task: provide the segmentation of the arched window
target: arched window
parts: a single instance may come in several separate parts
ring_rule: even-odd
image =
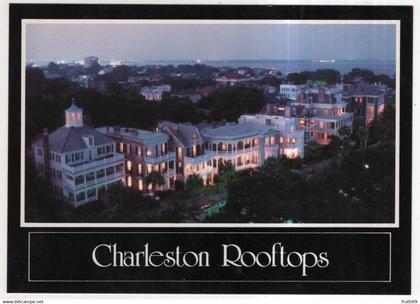
[[[241,141],[240,140],[237,144],[237,150],[242,150],[243,148],[243,142]]]
[[[232,151],[232,144],[228,144],[228,151]]]
[[[224,146],[222,142],[221,141],[218,145],[218,151],[224,151]]]

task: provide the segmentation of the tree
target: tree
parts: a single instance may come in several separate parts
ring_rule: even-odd
[[[230,121],[236,121],[243,113],[257,113],[262,109],[265,103],[262,91],[256,88],[250,87],[229,87],[227,88],[219,89],[210,94],[206,97],[202,98],[198,104],[198,107],[209,110],[208,119],[210,121],[221,121],[225,120]]]
[[[341,139],[344,140],[349,140],[351,135],[351,133],[352,133],[350,128],[346,126],[341,127],[338,131],[338,133]]]
[[[225,190],[227,188],[229,181],[237,177],[237,173],[233,167],[231,162],[229,161],[226,163],[220,163],[219,166],[217,180],[218,189],[220,184],[221,186],[222,184],[222,189]]]
[[[324,159],[324,146],[314,141],[313,142],[309,142],[305,147],[304,158],[304,163],[306,164],[310,164],[315,163]]]
[[[375,80],[375,76],[374,72],[368,69],[353,68],[351,72],[348,73],[343,76],[344,83],[352,83],[356,81],[362,80],[365,82],[369,83],[373,83]]]
[[[192,174],[194,175],[189,175],[186,182],[186,189],[189,190],[195,190],[204,186],[202,178],[198,175],[196,174]]]
[[[360,127],[357,130],[357,137],[359,141],[359,144],[361,149],[365,149],[367,147],[367,143],[369,138],[369,131],[366,127],[362,126],[358,126]]]
[[[165,184],[165,182],[164,178],[161,173],[157,172],[158,171],[154,171],[152,172],[146,176],[145,180],[147,185],[151,184],[152,186],[153,193],[155,193],[156,186],[161,186]]]
[[[53,73],[58,73],[60,68],[59,69],[59,65],[54,62],[51,62],[49,63],[47,68],[48,72]]]

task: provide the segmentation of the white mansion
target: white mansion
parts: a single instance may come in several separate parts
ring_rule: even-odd
[[[124,161],[124,155],[116,152],[116,141],[109,137],[83,124],[83,111],[73,103],[65,112],[66,125],[49,134],[45,132],[32,143],[32,149],[35,165],[39,175],[50,182],[53,194],[57,197],[64,199],[74,206],[78,206],[98,199],[104,194],[108,186],[122,180],[125,176]]]

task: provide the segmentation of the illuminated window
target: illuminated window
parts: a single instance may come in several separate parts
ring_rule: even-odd
[[[150,174],[153,170],[153,169],[152,165],[148,164],[147,165],[147,173]]]
[[[151,150],[148,146],[146,149],[146,156],[150,157],[152,154]]]
[[[292,143],[295,144],[296,143],[296,139],[294,138],[292,138]]]
[[[142,180],[138,180],[138,187],[140,191],[143,191],[144,187],[143,185],[143,181]]]
[[[177,149],[177,156],[178,160],[181,160],[182,158],[182,153],[183,155],[182,149],[183,148],[179,147]]]
[[[128,187],[132,187],[132,178],[133,177],[129,176],[127,178],[127,185]]]
[[[136,152],[137,156],[140,156],[141,158],[142,154],[142,148],[138,146],[136,148]]]
[[[127,171],[130,172],[132,168],[132,164],[130,160],[129,159],[126,163]]]
[[[270,144],[273,145],[274,145],[275,141],[275,137],[273,136],[271,136],[270,139]]]
[[[142,168],[142,164],[138,164],[138,168],[136,169],[138,169],[138,173],[139,175],[142,174],[143,170]]]
[[[265,139],[265,145],[268,146],[269,144],[269,139],[267,136]]]
[[[120,142],[119,145],[119,152],[121,152],[122,153],[124,149],[124,145],[123,142]]]
[[[373,116],[374,114],[374,108],[372,107],[368,107],[368,111],[367,112],[369,116]]]
[[[279,138],[280,143],[283,143],[283,137],[281,135]]]

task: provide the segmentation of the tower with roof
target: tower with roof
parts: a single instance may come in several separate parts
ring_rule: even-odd
[[[70,203],[74,206],[78,206],[88,202],[98,200],[105,192],[110,185],[124,181],[124,156],[116,151],[116,143],[114,139],[83,124],[83,110],[76,106],[73,98],[72,104],[65,111],[65,125],[50,133],[46,131],[34,140],[32,144],[32,155],[39,176],[45,179],[51,186],[52,193],[58,198]]]

